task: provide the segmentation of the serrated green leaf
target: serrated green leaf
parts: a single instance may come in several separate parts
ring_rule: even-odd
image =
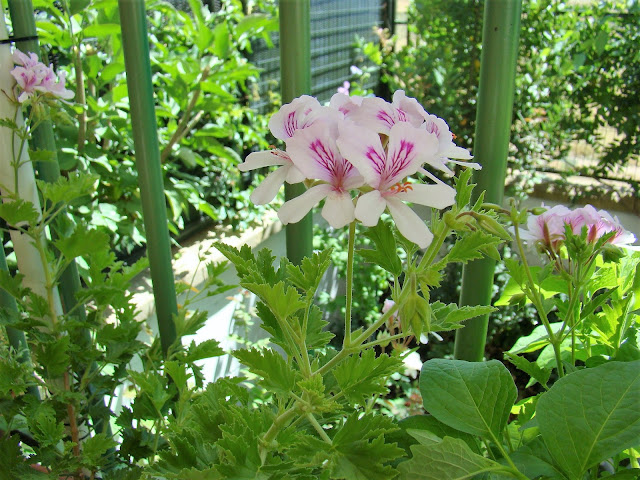
[[[214,339],[208,339],[196,344],[193,340],[190,345],[184,360],[186,362],[193,362],[199,360],[220,356],[225,354],[225,352],[220,346],[219,342]]]
[[[13,201],[7,201],[3,203],[0,203],[0,218],[5,220],[9,225],[16,226],[20,226],[25,223],[29,224],[33,224],[38,221],[40,215],[38,211],[31,202],[28,202],[22,199],[20,199]]]
[[[234,351],[233,356],[235,357],[253,373],[262,377],[260,383],[269,390],[284,395],[288,395],[293,389],[299,374],[291,368],[280,354],[272,350],[267,348],[261,350],[253,349],[243,349]]]
[[[110,449],[114,448],[118,444],[111,436],[107,436],[103,433],[99,433],[86,439],[82,444],[82,452],[87,465],[91,467],[102,465],[105,460],[104,454]]]
[[[20,299],[27,294],[28,289],[24,288],[23,283],[24,275],[17,273],[14,277],[6,270],[0,268],[0,288],[4,290],[15,299]]]
[[[187,382],[191,375],[187,372],[185,364],[181,362],[173,361],[166,361],[164,366],[165,372],[171,379],[173,383],[178,389],[179,392],[183,392],[187,387]]]
[[[358,249],[358,253],[367,261],[375,264],[397,277],[401,275],[402,271],[402,263],[398,254],[396,241],[390,226],[381,219],[376,226],[366,229],[363,234],[374,242],[375,248],[371,249]]]
[[[585,472],[593,466],[606,459],[616,455],[625,449],[638,444],[640,436],[640,367],[640,361],[633,362],[610,362],[594,368],[579,370],[559,379],[548,392],[542,395],[538,401],[536,413],[542,437],[550,452],[557,463],[570,478],[582,478]]]
[[[492,307],[479,305],[458,307],[458,305],[453,303],[446,305],[440,302],[435,302],[431,304],[432,314],[432,318],[430,327],[430,331],[447,331],[464,327],[462,322],[474,317],[491,313],[498,309]]]
[[[285,286],[284,282],[280,281],[274,285],[249,283],[243,283],[243,286],[258,296],[270,309],[279,320],[285,321],[295,313],[306,305],[301,296],[295,288],[291,286]]]
[[[460,211],[462,210],[469,204],[472,192],[476,184],[470,184],[471,179],[473,170],[469,168],[462,170],[459,176],[455,178],[456,198],[456,205]]]
[[[505,467],[494,461],[474,453],[464,441],[446,436],[443,441],[429,446],[423,445],[411,446],[413,458],[406,462],[401,463],[398,468],[400,472],[399,479],[404,480],[457,480],[470,479],[484,473],[504,471]]]
[[[517,397],[517,389],[509,372],[497,359],[486,362],[468,362],[460,360],[432,359],[423,364],[420,379],[420,387],[425,409],[440,421],[453,428],[470,434],[499,439],[506,424],[512,407]]]
[[[53,183],[42,181],[37,181],[38,187],[41,192],[44,199],[54,204],[62,202],[69,203],[76,199],[92,193],[94,189],[94,185],[98,178],[96,175],[82,174],[67,177],[61,176]]]
[[[508,360],[519,369],[528,374],[534,382],[533,383],[537,382],[546,387],[548,381],[551,373],[551,369],[547,369],[540,367],[537,363],[529,361],[525,358],[505,351],[505,355]]]
[[[72,233],[65,237],[57,239],[54,243],[55,246],[68,261],[74,258],[91,254],[94,250],[109,250],[109,237],[105,232],[93,229],[89,229],[82,224],[78,224]]]
[[[360,354],[349,357],[333,369],[333,374],[341,390],[349,401],[355,404],[364,405],[366,400],[376,394],[383,394],[387,392],[386,382],[389,375],[400,370],[403,362],[397,357],[384,354],[376,357],[373,349],[368,349]]]
[[[326,347],[335,335],[324,328],[328,325],[328,321],[323,320],[323,313],[318,306],[312,305],[310,309],[307,321],[306,341],[306,345],[309,350],[322,348]]]
[[[456,242],[451,249],[439,264],[454,263],[460,263],[465,264],[469,261],[479,259],[483,257],[483,250],[491,246],[495,246],[501,243],[501,239],[493,235],[478,230],[467,235],[460,237]]]
[[[45,150],[37,149],[39,150],[29,150],[29,157],[32,162],[50,162],[57,161],[57,155],[55,151]]]
[[[299,381],[296,383],[305,395],[305,398],[313,412],[318,412],[331,411],[337,408],[336,402],[331,398],[326,395],[326,389],[322,376],[317,374]]]
[[[63,374],[69,365],[69,356],[70,336],[64,336],[57,339],[52,339],[46,342],[39,342],[34,345],[34,350],[38,363],[46,369],[50,377],[57,377]]]
[[[162,411],[162,408],[166,402],[172,398],[172,395],[167,392],[166,383],[166,379],[163,377],[158,375],[154,372],[139,372],[128,370],[128,372],[134,382],[140,389],[143,394],[148,396],[148,397],[157,411]]]
[[[305,256],[300,266],[291,264],[287,264],[286,268],[290,282],[303,291],[308,295],[314,295],[320,282],[331,263],[331,249],[326,249],[318,253],[313,253],[311,258]]]

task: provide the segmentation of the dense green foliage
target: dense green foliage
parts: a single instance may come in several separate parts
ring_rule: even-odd
[[[510,166],[517,170],[546,169],[550,160],[566,159],[572,140],[584,140],[602,155],[598,164],[588,173],[606,173],[637,158],[638,133],[640,129],[639,103],[637,94],[640,78],[640,59],[637,53],[640,6],[636,0],[568,3],[556,0],[524,1],[513,116]],[[431,113],[447,119],[460,144],[470,148],[473,140],[481,52],[483,4],[480,0],[415,0],[410,6],[408,45],[394,48],[394,42],[389,40],[380,52],[374,44],[369,46],[368,53],[383,69],[383,81],[389,84],[390,92],[402,87]],[[619,136],[613,141],[603,139],[603,126],[616,128]],[[535,178],[529,173],[520,179],[525,184]]]
[[[176,235],[188,222],[207,218],[242,228],[260,216],[261,209],[247,209],[248,195],[245,188],[250,180],[235,168],[244,153],[254,148],[266,148],[266,120],[252,111],[247,105],[248,83],[257,78],[259,71],[245,59],[253,38],[268,38],[268,33],[278,26],[274,18],[263,14],[245,15],[241,1],[225,2],[223,8],[213,14],[197,0],[190,1],[187,11],[178,10],[166,1],[148,1],[148,25],[158,133],[171,231]],[[110,234],[115,250],[126,253],[145,242],[132,136],[129,123],[129,103],[125,75],[117,3],[110,1],[77,1],[54,3],[44,0],[33,3],[40,11],[37,24],[41,44],[48,46],[60,67],[71,72],[70,78],[76,89],[74,122],[57,128],[61,168],[66,175],[76,171],[88,171],[99,176],[96,192],[72,212]]]

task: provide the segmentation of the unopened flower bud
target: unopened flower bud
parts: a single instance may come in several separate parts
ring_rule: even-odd
[[[506,229],[495,219],[488,215],[481,214],[477,214],[475,217],[479,227],[487,232],[500,238],[506,241],[511,241],[512,239]]]

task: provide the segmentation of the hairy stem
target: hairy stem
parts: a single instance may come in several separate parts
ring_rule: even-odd
[[[351,346],[351,312],[352,306],[353,284],[354,247],[355,243],[355,235],[356,223],[354,220],[349,226],[348,249],[347,267],[346,290],[345,324],[345,328],[343,346],[347,347]]]
[[[513,219],[516,244],[517,244],[521,260],[526,274],[530,296],[531,299],[546,330],[553,349],[559,377],[564,377],[564,371],[562,363],[560,347],[561,337],[557,337],[554,333],[546,313],[531,273],[526,257],[522,243],[519,230],[519,225],[516,219]]]

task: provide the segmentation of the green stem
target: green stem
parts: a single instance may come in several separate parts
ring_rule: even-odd
[[[353,284],[354,247],[355,243],[355,235],[356,223],[354,220],[349,226],[348,249],[347,267],[346,290],[345,326],[343,345],[343,347],[347,347],[351,346],[351,314],[352,306]]]
[[[493,442],[496,445],[503,457],[509,465],[511,474],[515,477],[522,480],[529,480],[529,477],[521,473],[511,459],[509,455],[503,446],[493,434],[491,431],[490,435]]]
[[[435,259],[451,229],[442,221],[442,229],[435,237],[422,258],[417,269],[420,270],[432,264]]]
[[[330,445],[332,444],[332,440],[331,439],[327,434],[322,427],[311,413],[307,413],[306,417],[322,439],[327,443]]]
[[[515,235],[515,239],[528,282],[529,295],[547,332],[551,344],[553,349],[559,377],[564,377],[564,371],[561,358],[560,343],[555,335],[548,319],[541,300],[530,270],[526,257],[520,236],[518,220],[513,218],[514,229]]]
[[[277,416],[274,420],[272,425],[262,438],[259,447],[259,452],[262,463],[264,462],[271,443],[277,436],[280,431],[298,412],[298,406],[294,405]]]
[[[324,375],[329,370],[339,363],[351,354],[357,352],[362,344],[381,326],[399,309],[398,305],[394,304],[381,318],[376,321],[351,343],[350,347],[345,347],[330,360],[328,362],[313,373],[314,374]]]

